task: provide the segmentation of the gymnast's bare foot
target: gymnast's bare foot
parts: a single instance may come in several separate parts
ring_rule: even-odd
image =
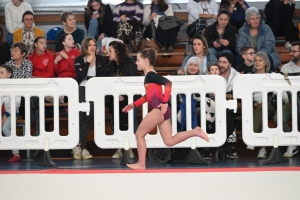
[[[194,129],[196,133],[196,135],[205,140],[208,142],[209,142],[209,139],[207,134],[198,126],[195,128]]]
[[[128,167],[134,170],[145,170],[146,168],[147,167],[143,164],[137,163],[133,164],[126,164]]]

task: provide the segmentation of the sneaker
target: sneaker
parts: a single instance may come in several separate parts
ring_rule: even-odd
[[[81,150],[81,148],[82,147],[78,146],[72,149],[73,153],[73,154],[74,159],[78,159],[77,160],[81,159],[82,155]]]
[[[121,150],[117,150],[112,157],[114,159],[118,159],[123,157],[123,154]]]
[[[135,157],[134,153],[132,149],[129,149],[130,157],[131,159],[135,158]]]
[[[231,159],[238,159],[238,156],[236,150],[235,152],[231,152],[230,160]]]
[[[167,51],[170,52],[174,52],[174,48],[171,46],[170,46]]]
[[[287,41],[284,46],[284,47],[286,50],[290,50],[292,46],[290,42]]]
[[[257,158],[261,159],[265,159],[266,157],[266,153],[267,153],[265,149],[263,147],[261,150],[260,148]]]
[[[83,149],[81,153],[81,158],[84,159],[89,159],[93,157],[89,152],[88,150],[84,149]]]
[[[7,161],[9,162],[21,162],[21,158],[18,156],[13,156],[12,158]]]
[[[296,146],[288,146],[287,150],[284,154],[284,157],[289,158],[290,158],[294,155],[298,153],[298,150]]]
[[[203,154],[202,155],[203,159],[208,160],[212,158],[212,153],[210,148],[205,148]]]
[[[254,146],[247,145],[247,149],[252,150],[256,149],[255,148]]]
[[[159,52],[165,53],[166,52],[166,48],[164,47],[162,47]]]

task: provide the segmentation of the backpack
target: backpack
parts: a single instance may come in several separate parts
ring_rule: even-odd
[[[207,27],[207,23],[205,18],[200,17],[199,19],[198,19],[187,27],[186,32],[189,37],[192,38],[194,37],[194,35],[198,34],[202,35],[203,30]]]
[[[63,28],[57,27],[53,27],[55,28],[51,28],[50,31],[49,29],[46,35],[47,36],[47,40],[55,40],[57,32],[61,30]]]

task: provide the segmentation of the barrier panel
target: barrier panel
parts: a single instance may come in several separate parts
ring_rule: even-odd
[[[119,126],[119,95],[128,95],[128,103],[132,103],[134,95],[145,95],[144,81],[144,77],[103,77],[97,78],[89,79],[86,85],[86,101],[93,101],[94,103],[95,114],[94,129],[95,143],[101,148],[108,149],[127,148],[136,148],[136,142],[133,127],[133,111],[129,111],[129,122],[127,131],[120,131]],[[172,82],[171,105],[176,105],[171,107],[172,115],[171,119],[172,125],[172,134],[177,133],[177,110],[176,102],[177,94],[185,94],[187,103],[186,108],[191,108],[191,94],[200,94],[201,102],[201,116],[206,116],[206,101],[205,97],[207,93],[215,93],[215,108],[218,112],[215,112],[215,120],[216,130],[214,134],[209,134],[210,141],[209,143],[199,138],[191,138],[175,146],[176,147],[189,147],[193,149],[197,147],[218,147],[224,144],[226,140],[226,109],[236,109],[238,103],[234,100],[226,101],[226,80],[220,76],[166,76]],[[113,95],[114,113],[114,135],[107,135],[105,132],[105,96],[109,95]],[[150,148],[166,148],[165,147],[158,130],[158,134],[146,136],[147,147]],[[186,109],[186,124],[187,130],[191,129],[191,109]],[[146,102],[142,107],[143,117],[148,113],[148,107]],[[206,131],[206,121],[205,117],[201,117],[202,128]]]
[[[289,81],[285,80],[284,76],[280,74],[248,74],[235,77],[233,84],[233,99],[242,99],[242,136],[243,140],[247,145],[256,146],[273,146],[276,148],[279,146],[295,146],[300,145],[300,134],[298,130],[298,125],[297,120],[298,116],[297,109],[297,94],[300,90],[300,77],[295,76],[293,77],[288,77]],[[283,92],[290,92],[292,99],[292,131],[286,133],[283,131],[282,110],[282,102]],[[254,133],[253,128],[253,92],[262,92],[262,133]],[[268,93],[275,92],[277,95],[277,127],[273,128],[268,127]],[[291,85],[288,85],[290,81]]]
[[[0,135],[0,150],[23,149],[70,149],[76,146],[79,141],[79,111],[89,112],[89,103],[78,103],[78,84],[74,79],[68,78],[35,78],[31,79],[0,79],[0,97],[10,97],[11,100],[11,135],[7,137]],[[25,97],[25,128],[23,137],[18,137],[16,134],[16,115],[12,113],[16,113],[16,98],[21,96]],[[68,96],[68,136],[61,136],[59,128],[59,96]],[[54,132],[45,132],[45,104],[44,99],[47,95],[53,97]],[[37,111],[39,111],[39,115],[36,122],[40,124],[37,128],[36,135],[31,134],[31,116],[31,108],[30,103],[31,97],[39,97],[39,103]],[[2,132],[2,126],[0,126],[0,132]],[[2,115],[1,117],[1,124],[2,122]]]

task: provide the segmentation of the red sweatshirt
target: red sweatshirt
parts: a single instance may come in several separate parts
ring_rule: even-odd
[[[68,57],[67,59],[63,58],[56,64],[54,64],[54,71],[58,78],[59,77],[65,77],[76,78],[76,74],[75,70],[74,63],[75,58],[79,56],[80,55],[80,51],[75,48],[74,48],[67,52],[65,53],[69,56]],[[59,55],[59,52],[56,54]],[[66,50],[61,50],[64,51]]]
[[[33,65],[33,71],[32,76],[36,77],[49,78],[54,77],[54,69],[53,71],[54,63],[54,57],[52,53],[47,50],[41,55],[39,55],[35,52],[31,53],[28,58],[32,63]]]

